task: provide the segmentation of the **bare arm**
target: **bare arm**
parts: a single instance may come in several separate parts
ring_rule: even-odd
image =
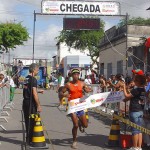
[[[133,96],[131,95],[133,94],[127,93],[127,90],[125,85],[124,83],[123,90],[126,100],[125,98],[125,102],[126,101],[130,100]]]
[[[87,85],[83,82],[82,81],[84,91],[87,93],[94,91]]]
[[[36,87],[33,87],[33,93],[34,99],[36,103],[37,107],[37,111],[40,112],[42,111],[39,99],[37,89]]]

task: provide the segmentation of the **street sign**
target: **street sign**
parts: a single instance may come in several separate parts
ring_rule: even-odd
[[[42,3],[42,13],[44,14],[61,15],[68,15],[66,14],[75,15],[120,15],[120,3],[116,2],[111,2],[107,1],[103,2],[102,1],[98,2],[92,1],[91,2],[87,1],[65,1],[47,0],[43,0]]]
[[[100,28],[100,19],[98,18],[64,18],[63,21],[63,29],[66,30],[99,30]]]

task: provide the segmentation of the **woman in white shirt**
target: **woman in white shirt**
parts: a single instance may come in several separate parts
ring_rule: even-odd
[[[10,76],[10,81],[9,79],[10,85],[10,102],[12,102],[14,97],[15,87],[16,87],[14,82],[12,78]]]
[[[91,80],[89,75],[87,76],[86,77],[84,81],[87,85],[91,85],[92,84],[92,80]]]

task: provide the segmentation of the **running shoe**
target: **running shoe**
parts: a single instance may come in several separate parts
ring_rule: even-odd
[[[73,145],[72,143],[71,148],[75,149],[79,148],[77,146],[77,142],[73,142]]]

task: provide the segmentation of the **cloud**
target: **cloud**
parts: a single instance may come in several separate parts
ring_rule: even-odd
[[[46,29],[48,30],[37,32],[35,38],[35,58],[37,57],[48,58],[48,59],[52,58],[53,55],[56,55],[56,50],[57,50],[56,46],[56,42],[55,37],[57,37],[59,35],[59,31],[61,31],[61,27],[55,25],[51,25]],[[33,45],[33,40],[31,35],[31,39],[29,39],[26,43],[25,41],[25,46],[18,46],[12,54],[17,54],[17,56],[22,57],[32,57]]]
[[[31,26],[33,23],[33,18],[32,20],[33,14],[33,10],[40,12],[41,6],[41,0],[12,0],[10,3],[10,0],[6,0],[1,3],[0,8],[0,21],[7,21],[17,19],[17,21],[23,21],[23,24],[27,26],[28,29],[29,27],[30,34],[32,34],[32,29]],[[54,55],[56,54],[56,41],[54,38],[59,35],[59,31],[63,28],[61,27],[63,22],[60,24],[61,21],[57,21],[61,18],[57,17],[58,18],[53,20],[53,17],[51,17],[52,22],[49,22],[52,24],[47,27],[47,26],[41,31],[36,31],[35,48],[35,57],[43,57],[50,58]],[[150,5],[149,0],[121,0],[115,0],[121,3],[121,14],[126,15],[126,11],[131,17],[138,17],[138,16],[146,18],[150,16],[150,11],[146,11],[146,10]],[[22,57],[27,57],[32,56],[32,35],[31,35],[31,39],[27,40],[29,41],[25,43],[25,46],[18,46],[16,50],[13,52],[11,52],[12,55]],[[112,17],[112,19],[106,17],[102,17],[105,18],[106,25],[105,29],[107,29],[118,23],[119,19],[121,18],[116,19],[115,17]],[[29,17],[22,16],[21,12],[19,15],[19,11],[20,11],[30,15]],[[43,19],[37,19],[41,22],[47,20],[46,16],[41,18]],[[20,8],[18,12],[16,8]],[[113,0],[109,0],[107,1],[111,1]],[[29,8],[30,5],[30,10]]]
[[[3,22],[9,21],[15,19],[13,18],[17,18],[15,15],[14,13],[16,12],[14,10],[13,12],[15,5],[14,3],[10,3],[9,1],[3,1],[2,3],[1,1],[0,8],[0,21]],[[13,16],[9,14],[14,14]]]

